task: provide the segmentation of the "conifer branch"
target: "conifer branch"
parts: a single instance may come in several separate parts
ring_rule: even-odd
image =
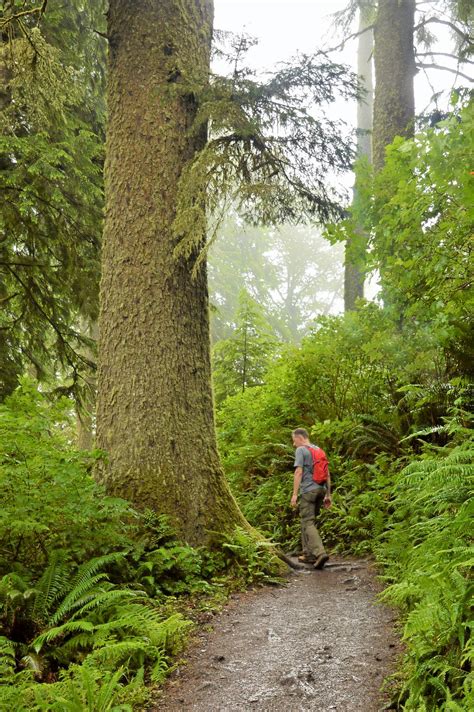
[[[35,297],[30,288],[12,268],[7,264],[7,268],[14,278],[22,287],[28,295],[34,305],[53,329],[64,348],[64,352],[68,363],[73,369],[76,374],[77,371],[72,354],[80,361],[88,366],[90,362],[72,347],[70,343],[66,339],[60,328],[53,318],[50,317]]]
[[[108,41],[109,41],[109,35],[94,28],[92,28],[92,31],[96,34],[102,38],[103,38]]]
[[[14,292],[14,293],[1,298],[0,299],[0,303],[3,307],[8,301],[10,301],[21,294],[20,292]],[[3,326],[5,327],[0,327],[0,330],[7,330],[11,327],[7,326]],[[1,263],[4,264],[6,263]]]
[[[431,23],[441,24],[449,27],[459,36],[466,42],[471,46],[474,42],[474,38],[468,34],[464,32],[452,22],[433,17],[422,20],[419,24],[414,27],[414,31],[421,29],[427,25]]]
[[[32,262],[10,262],[0,261],[0,265],[4,266],[25,267],[47,267],[48,265],[44,263]]]
[[[465,64],[463,63],[474,65],[474,61],[469,60],[465,58],[461,58],[458,56],[450,53],[444,52],[432,52],[434,51],[426,52],[419,52],[415,51],[417,57],[428,56],[442,56],[454,59],[460,64]]]
[[[28,285],[25,284],[21,278],[11,267],[11,265],[7,265],[8,270],[29,296],[36,307],[53,329],[56,333],[63,344],[68,345],[64,338],[60,330],[56,324],[53,319],[50,318],[36,299]]]
[[[433,63],[420,63],[422,62],[416,64],[417,67],[425,69],[436,69],[449,72],[461,77],[462,77],[471,82],[474,81],[474,78],[467,75],[457,69],[455,69]]]
[[[353,39],[355,39],[370,30],[374,30],[376,24],[371,24],[361,30],[351,34],[347,37],[338,45],[323,51],[326,53],[330,53],[336,51],[340,51],[345,48],[346,43]]]

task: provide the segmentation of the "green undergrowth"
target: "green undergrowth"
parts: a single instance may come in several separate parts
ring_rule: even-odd
[[[21,712],[40,710],[95,711],[140,709],[147,701],[151,689],[163,682],[203,613],[220,608],[232,590],[278,581],[279,563],[268,544],[237,528],[233,535],[216,535],[214,549],[196,549],[179,540],[168,520],[151,512],[138,513],[124,500],[108,497],[90,474],[99,453],[76,452],[73,447],[69,400],[52,401],[42,395],[28,379],[0,407],[0,497],[3,505],[0,517],[0,710]]]
[[[472,435],[467,431],[458,433],[451,443],[442,447],[424,444],[421,454],[392,460],[386,453],[379,453],[371,463],[349,458],[344,462],[335,455],[335,491],[333,507],[322,515],[320,525],[323,539],[333,552],[374,556],[386,587],[380,599],[399,610],[401,631],[405,652],[399,673],[395,677],[398,687],[394,701],[396,708],[411,711],[462,710],[466,712],[474,708],[472,605],[474,590],[472,571],[474,556],[472,523],[474,514],[474,446]],[[267,520],[269,535],[273,535],[289,549],[298,545],[299,524],[288,503],[291,493],[291,472],[274,474],[256,484],[255,492],[246,491],[240,497],[245,513],[256,526]],[[267,515],[263,510],[266,506],[271,510]]]
[[[392,492],[394,512],[384,535],[376,546],[377,559],[382,566],[384,579],[389,584],[382,596],[383,600],[399,608],[404,622],[403,639],[406,645],[400,702],[405,710],[472,710],[474,706],[474,675],[472,667],[474,661],[472,604],[474,591],[472,572],[474,561],[473,533],[474,509],[474,440],[467,437],[462,444],[432,452],[404,468],[396,478]]]
[[[371,304],[356,314],[323,320],[299,348],[290,349],[269,369],[265,384],[224,400],[218,411],[221,453],[232,489],[249,521],[288,550],[299,546],[299,521],[291,506],[293,450],[290,431],[299,425],[307,428],[313,440],[328,452],[334,492],[333,506],[321,514],[319,526],[329,551],[374,557],[385,586],[382,601],[397,608],[405,652],[395,679],[394,708],[409,711],[470,710],[474,708],[472,615],[473,513],[473,439],[469,412],[471,395],[469,383],[453,371],[453,360],[429,332],[408,326],[402,329]]]

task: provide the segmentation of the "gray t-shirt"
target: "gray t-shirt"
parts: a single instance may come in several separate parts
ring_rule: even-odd
[[[306,446],[299,446],[295,452],[295,456],[294,467],[303,467],[303,473],[300,488],[300,493],[302,494],[316,490],[320,487],[313,479],[313,462],[311,453]],[[311,447],[316,447],[314,444],[310,443]]]

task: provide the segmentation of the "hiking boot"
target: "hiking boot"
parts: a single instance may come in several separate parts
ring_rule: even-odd
[[[314,568],[319,570],[323,568],[327,561],[328,561],[329,557],[325,552],[317,557],[314,563]]]
[[[303,553],[302,555],[298,556],[298,560],[303,563],[314,564],[317,560],[315,556],[308,554]]]

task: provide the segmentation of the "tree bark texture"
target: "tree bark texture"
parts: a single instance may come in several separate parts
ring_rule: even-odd
[[[372,163],[372,139],[373,97],[373,76],[372,59],[374,43],[373,31],[370,29],[372,9],[362,3],[359,10],[359,16],[357,62],[357,72],[362,86],[365,91],[364,95],[359,98],[357,105],[357,157],[366,157],[368,162]],[[344,301],[345,311],[350,311],[356,308],[357,299],[364,297],[365,260],[366,244],[367,240],[362,227],[357,227],[355,236],[346,241],[345,250],[344,279]],[[357,175],[354,187],[354,203],[357,199]]]
[[[415,111],[414,92],[415,59],[414,54],[414,30],[415,0],[379,0],[375,32],[374,62],[375,68],[375,87],[373,141],[373,158],[375,171],[379,171],[384,166],[385,148],[397,136],[413,136]]]
[[[247,525],[226,484],[217,453],[211,384],[207,276],[205,265],[193,279],[191,272],[197,253],[189,259],[172,256],[177,241],[172,232],[179,178],[186,164],[202,146],[207,136],[196,136],[190,132],[197,105],[192,95],[185,92],[170,94],[170,90],[201,71],[203,82],[208,75],[213,13],[212,0],[110,0],[108,26],[110,47],[108,99],[109,113],[106,156],[106,216],[103,246],[100,317],[97,425],[97,442],[109,455],[108,465],[102,475],[108,491],[131,500],[138,508],[151,508],[172,517],[180,533],[190,544],[205,544],[211,538],[209,531],[230,531],[236,524]]]

